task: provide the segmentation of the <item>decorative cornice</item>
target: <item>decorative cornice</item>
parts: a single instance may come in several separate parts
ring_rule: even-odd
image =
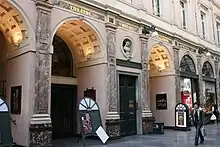
[[[135,25],[140,28],[143,25],[149,26],[153,24],[147,20],[140,18],[137,17],[130,14],[125,13],[120,10],[115,8],[111,6],[102,4],[94,0],[67,0],[70,2],[74,2],[74,4],[77,4],[87,8],[92,8],[92,9],[102,13],[102,14],[106,16],[109,14],[113,16],[115,16],[115,21],[119,21],[119,20],[125,24],[127,23]],[[167,36],[169,38],[179,38],[180,42],[185,43],[192,46],[196,48],[201,45],[188,39],[189,38],[185,38],[179,34],[174,33],[167,30],[159,26],[156,26],[159,34],[167,34],[164,36]],[[220,54],[220,52],[214,50],[210,48],[207,49],[211,50],[217,54]],[[186,33],[188,33],[196,38],[198,38],[198,36],[189,32]],[[129,30],[137,33],[137,29],[133,29],[133,28]],[[161,18],[156,18],[159,19],[170,25],[173,25],[168,22],[160,19]],[[208,42],[210,45],[211,43],[206,40],[204,41]],[[147,13],[147,14],[153,17],[155,17],[151,15]],[[200,3],[199,1],[198,3]],[[126,27],[125,29],[127,29]],[[137,10],[138,12],[138,9]]]

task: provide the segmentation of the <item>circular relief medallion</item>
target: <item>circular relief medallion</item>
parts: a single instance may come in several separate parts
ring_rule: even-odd
[[[128,60],[130,60],[132,57],[133,48],[133,44],[131,40],[132,39],[126,38],[125,38],[122,43],[122,52],[127,59]]]

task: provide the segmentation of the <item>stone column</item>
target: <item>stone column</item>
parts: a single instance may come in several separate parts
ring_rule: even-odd
[[[146,134],[152,132],[153,128],[153,120],[152,113],[149,106],[150,106],[150,99],[149,82],[149,75],[148,66],[148,62],[149,50],[151,49],[148,49],[148,41],[149,37],[145,35],[140,35],[141,50],[141,54],[142,72],[141,90],[142,106],[141,104],[142,110],[142,130],[143,134]]]
[[[49,104],[50,88],[50,36],[50,24],[51,10],[54,6],[48,1],[38,0],[37,2],[36,0],[37,14],[36,37],[36,54],[35,77],[35,84],[34,93],[35,93],[33,105],[33,114],[31,119],[30,128],[30,146],[32,147],[45,146],[52,146],[52,128],[51,121],[49,113],[49,107],[48,109]]]
[[[219,79],[220,81],[219,72],[219,61],[215,61],[215,67],[216,81],[216,92],[217,104],[219,108],[220,104],[220,86],[219,83],[220,85]]]
[[[197,64],[198,76],[199,90],[199,102],[201,105],[202,107],[204,104],[204,102],[205,98],[203,94],[203,86],[204,80],[203,82],[202,67],[202,63],[201,58],[202,58],[201,54],[198,54],[197,57]]]
[[[173,50],[174,62],[175,78],[175,88],[176,100],[176,104],[181,102],[181,95],[180,80],[180,69],[179,54],[179,46],[175,45],[174,47],[173,45]]]
[[[112,138],[120,137],[120,120],[118,111],[119,105],[118,107],[119,102],[117,94],[117,85],[116,66],[116,59],[115,55],[116,49],[116,31],[117,27],[115,25],[107,23],[106,25],[107,37],[107,63],[108,61],[107,68],[107,79],[108,85],[107,90],[107,94],[108,110],[106,118],[106,131],[108,135]]]

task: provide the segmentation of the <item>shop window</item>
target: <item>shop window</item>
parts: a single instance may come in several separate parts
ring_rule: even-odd
[[[185,72],[196,73],[195,65],[191,57],[187,55],[184,55],[181,60],[180,65],[180,70],[181,72]]]
[[[207,77],[214,78],[214,74],[213,69],[210,63],[206,61],[203,65],[202,70],[202,72],[203,76]]]
[[[71,77],[73,76],[72,67],[72,62],[73,62],[71,53],[67,45],[66,44],[59,36],[55,35],[53,42],[54,52],[52,58],[52,75],[54,76]]]

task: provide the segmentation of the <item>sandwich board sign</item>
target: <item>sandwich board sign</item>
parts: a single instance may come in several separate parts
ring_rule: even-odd
[[[81,133],[83,141],[83,145],[85,146],[85,141],[86,137],[91,136],[98,136],[104,144],[105,144],[109,137],[106,133],[102,127],[101,117],[100,115],[100,111],[97,103],[93,100],[90,98],[87,97],[83,98],[79,104],[79,117],[81,128]]]
[[[11,121],[9,111],[8,105],[0,98],[0,147],[2,147],[6,146],[11,147],[13,142],[11,131]]]

